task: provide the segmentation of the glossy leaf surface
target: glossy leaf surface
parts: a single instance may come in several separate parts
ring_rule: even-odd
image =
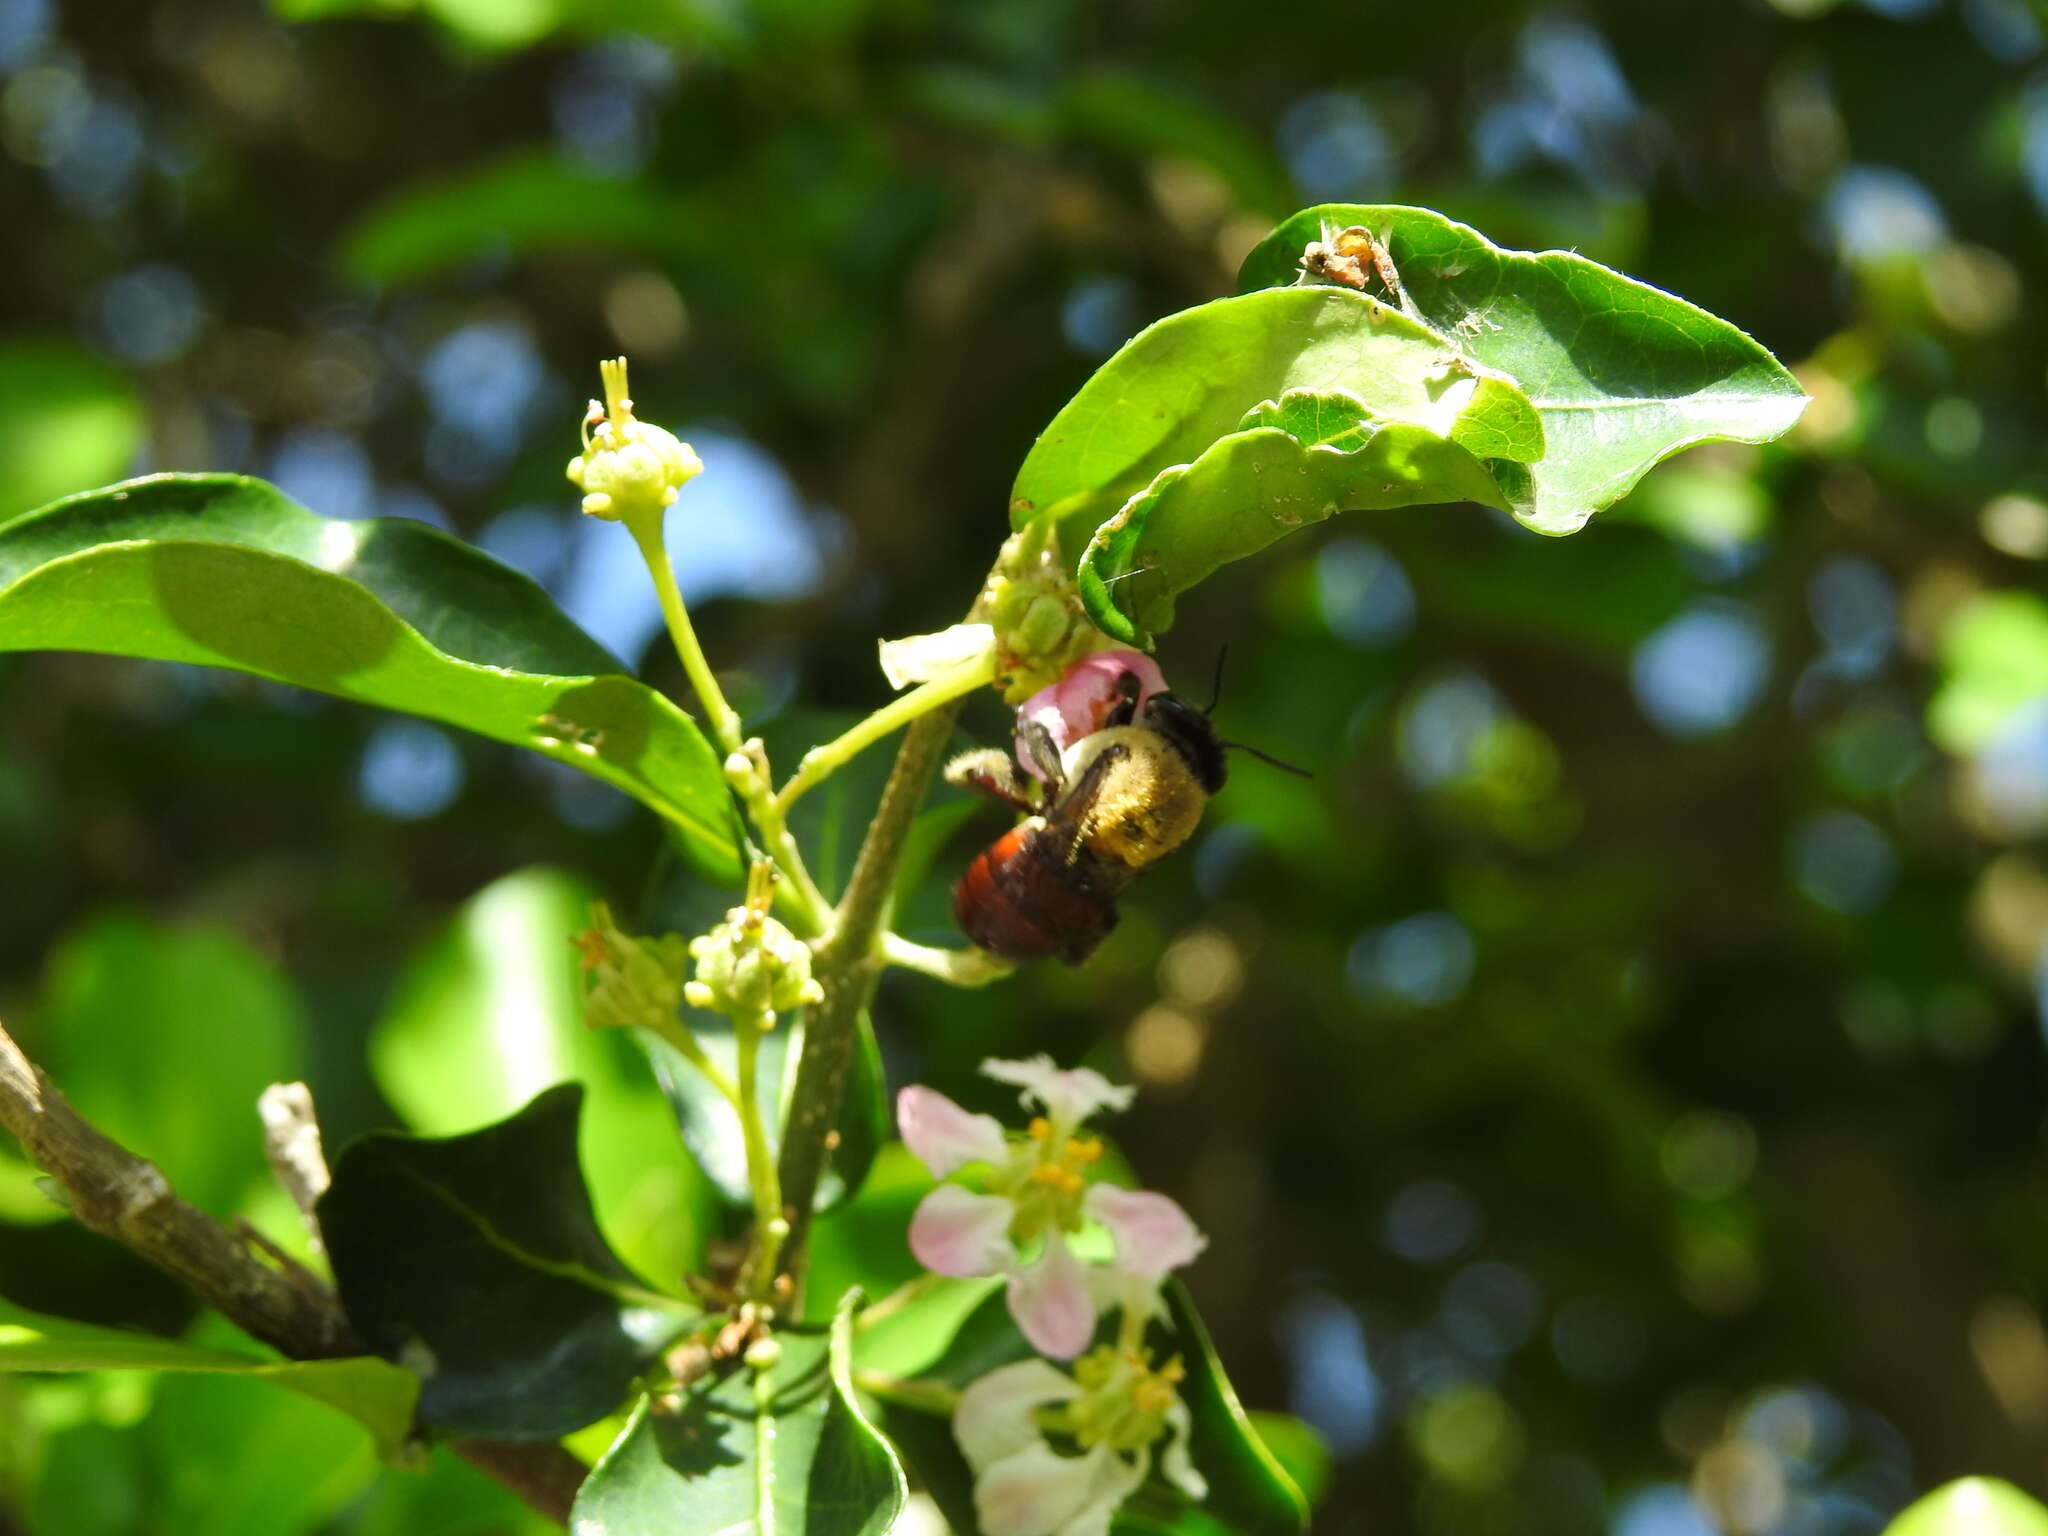
[[[253,1355],[192,1345],[176,1340],[94,1326],[31,1312],[0,1299],[0,1372],[56,1372],[122,1370],[229,1375],[281,1386],[323,1403],[359,1421],[373,1435],[381,1455],[393,1454],[409,1433],[420,1384],[411,1373],[375,1357],[312,1361],[267,1360]]]
[[[1338,392],[1297,390],[1254,408],[1233,433],[1218,440],[1189,465],[1168,469],[1098,528],[1082,558],[1077,577],[1082,597],[1095,626],[1126,644],[1149,647],[1153,633],[1171,625],[1176,596],[1230,562],[1249,557],[1284,536],[1344,511],[1466,500],[1502,505],[1504,495],[1484,464],[1465,448],[1420,425],[1377,419],[1358,400]]]
[[[732,812],[715,755],[695,723],[657,692],[629,677],[528,579],[425,524],[389,519],[348,522],[314,516],[262,481],[230,475],[161,475],[73,497],[17,520],[0,531],[0,650],[78,650],[227,667],[368,704],[434,719],[536,751],[603,779],[652,807],[682,833],[694,854],[721,874],[737,872]]]
[[[1480,374],[1446,339],[1373,298],[1346,290],[1319,287],[1239,295],[1168,316],[1137,335],[1095,373],[1041,434],[1019,472],[1012,493],[1012,524],[1076,518],[1097,526],[1166,469],[1195,461],[1218,440],[1240,430],[1245,413],[1292,390],[1335,392],[1356,401],[1376,418],[1411,423],[1483,456],[1525,461],[1545,453],[1543,427],[1530,401],[1510,382]],[[1446,487],[1440,501],[1480,486]]]
[[[1547,451],[1538,459],[1514,455],[1531,466],[1534,500],[1516,514],[1540,532],[1567,534],[1626,492],[1652,465],[1687,446],[1711,441],[1766,442],[1788,430],[1807,404],[1803,389],[1769,352],[1736,327],[1685,301],[1567,251],[1529,253],[1501,250],[1475,230],[1427,210],[1397,206],[1332,204],[1302,210],[1283,223],[1247,257],[1240,275],[1240,292],[1297,290],[1304,247],[1347,227],[1364,226],[1386,243],[1410,302],[1431,328],[1477,363],[1512,378],[1540,412]]]
[[[660,1413],[643,1400],[621,1438],[593,1470],[577,1499],[570,1523],[572,1536],[884,1536],[905,1503],[905,1478],[889,1445],[861,1412],[850,1383],[851,1323],[858,1294],[845,1298],[829,1332],[779,1334],[780,1356],[771,1369],[758,1374],[745,1367],[705,1378],[684,1392],[680,1405]]]
[[[647,1290],[614,1254],[599,1231],[576,1161],[581,1088],[570,1083],[548,1091],[504,1123],[443,1140],[373,1132],[343,1150],[318,1210],[341,1297],[352,1323],[370,1347],[421,1372],[421,1418],[441,1428],[511,1439],[553,1439],[615,1410],[645,1366],[696,1317],[693,1308]]]

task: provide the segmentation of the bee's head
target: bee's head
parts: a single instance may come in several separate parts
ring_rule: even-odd
[[[1214,728],[1207,713],[1170,693],[1160,692],[1150,696],[1145,705],[1143,723],[1167,741],[1185,762],[1204,791],[1212,795],[1222,788],[1226,779],[1224,745]]]

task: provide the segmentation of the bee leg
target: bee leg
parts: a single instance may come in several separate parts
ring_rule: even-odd
[[[1057,794],[1063,783],[1063,770],[1060,750],[1049,729],[1039,721],[1027,720],[1018,725],[1016,739],[1020,754],[1028,758],[1037,771],[1036,777],[1045,787],[1042,798]]]
[[[947,782],[959,788],[975,792],[1024,812],[1036,812],[1043,797],[1042,787],[1022,774],[1009,754],[997,749],[986,748],[967,751],[952,759],[942,771]]]
[[[1112,706],[1104,718],[1104,729],[1131,725],[1136,717],[1138,700],[1142,689],[1142,683],[1137,673],[1127,670],[1119,674],[1116,684],[1118,702]]]

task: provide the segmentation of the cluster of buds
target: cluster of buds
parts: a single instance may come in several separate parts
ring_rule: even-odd
[[[1035,523],[1008,538],[975,608],[990,623],[997,641],[997,682],[1007,703],[1016,704],[1057,680],[1076,660],[1111,643],[1085,618],[1068,563],[1063,561],[1051,528]]]
[[[702,471],[703,465],[693,448],[662,428],[636,419],[627,389],[626,359],[605,360],[600,366],[606,393],[605,402],[591,401],[583,426],[583,453],[569,461],[567,478],[585,492],[581,509],[592,517],[644,526],[657,525],[664,511],[677,500],[680,488]]]
[[[1158,1361],[1146,1343],[1146,1328],[1165,1314],[1161,1288],[1168,1274],[1199,1256],[1207,1241],[1181,1207],[1165,1195],[1093,1181],[1104,1145],[1084,1130],[1091,1115],[1128,1106],[1132,1093],[1086,1068],[1064,1071],[1043,1056],[1023,1061],[986,1060],[983,1074],[1018,1087],[1032,1120],[1020,1135],[922,1085],[904,1089],[898,1099],[898,1127],[909,1150],[941,1181],[973,1165],[983,1168],[982,1192],[943,1182],[923,1199],[912,1218],[908,1242],[921,1264],[945,1276],[1005,1276],[1009,1310],[1024,1336],[1042,1355],[1073,1362],[1070,1372],[1039,1358],[1000,1367],[966,1388],[953,1415],[954,1435],[975,1474],[976,1515],[986,1536],[1084,1536],[1105,1530],[1117,1506],[1149,1476],[1154,1465],[1193,1499],[1205,1497],[1206,1486],[1189,1459],[1190,1414],[1176,1391],[1185,1371],[1177,1356]],[[1114,1257],[1085,1264],[1072,1245],[1091,1224],[1107,1231]],[[1095,1344],[1100,1311],[1120,1310],[1115,1341]]]
[[[773,875],[772,866],[762,863],[750,872],[747,902],[728,911],[725,920],[687,945],[695,964],[694,978],[682,987],[682,998],[694,1008],[760,1021],[761,1027],[772,1027],[777,1014],[822,1000],[822,987],[812,978],[810,947],[768,912]]]
[[[631,937],[617,928],[607,905],[601,902],[591,905],[592,926],[577,937],[584,969],[595,981],[585,1003],[585,1021],[592,1028],[640,1027],[658,1030],[673,1019],[685,989],[684,974],[688,966],[689,950],[680,936]]]

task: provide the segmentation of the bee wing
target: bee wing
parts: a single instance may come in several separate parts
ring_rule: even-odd
[[[1078,860],[1090,832],[1095,810],[1107,780],[1117,765],[1130,755],[1130,749],[1119,743],[1105,747],[1097,753],[1079,778],[1072,784],[1047,816],[1048,833],[1068,863]]]

